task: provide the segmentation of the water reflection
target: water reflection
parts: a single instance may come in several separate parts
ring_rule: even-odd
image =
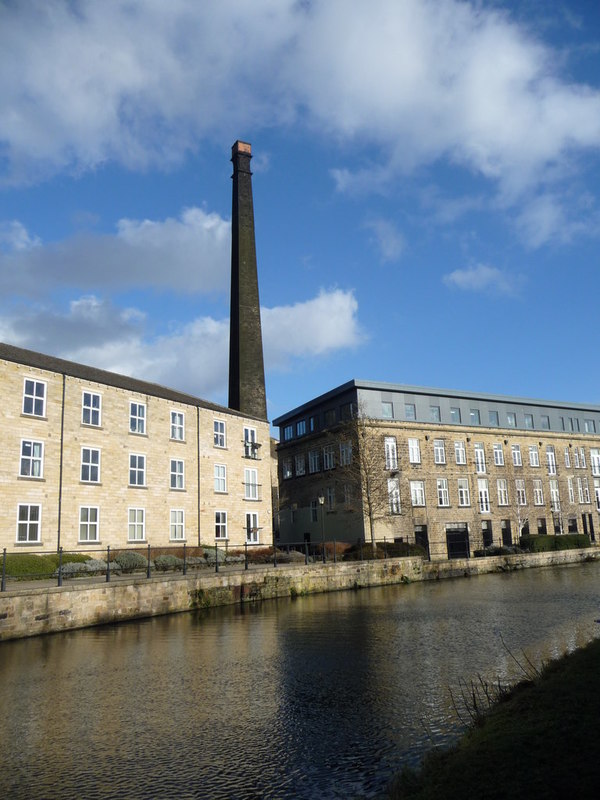
[[[523,651],[536,664],[584,644],[597,634],[599,564],[327,595],[187,614],[0,645],[0,700],[2,704],[0,796],[9,798],[335,798],[376,795],[402,763],[414,761],[433,744],[446,743],[457,735],[458,723],[450,701],[450,690],[478,675],[507,681],[520,677],[519,669],[501,639],[519,659]]]

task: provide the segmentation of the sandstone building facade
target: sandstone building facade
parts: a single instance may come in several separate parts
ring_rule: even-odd
[[[364,487],[358,487],[358,503],[351,480],[358,449],[369,447],[377,452],[374,483],[384,487],[385,501],[374,505],[373,538],[421,543],[433,558],[468,556],[485,546],[517,543],[521,534],[580,532],[596,541],[600,527],[600,407],[353,380],[273,420],[281,432],[278,449],[280,493],[278,527],[280,542],[369,539],[369,517]],[[362,438],[352,435],[357,415],[362,421]]]
[[[0,547],[13,551],[23,548],[75,550],[96,547],[166,546],[176,544],[271,543],[272,535],[269,423],[167,388],[0,343],[1,394],[0,413],[1,458],[0,463]]]

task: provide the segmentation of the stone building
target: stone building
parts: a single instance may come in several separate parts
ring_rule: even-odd
[[[432,558],[468,556],[484,546],[517,543],[521,534],[580,532],[595,542],[600,523],[600,406],[537,400],[353,380],[294,409],[273,421],[281,430],[278,450],[280,491],[278,528],[281,542],[318,541],[322,538],[353,542],[370,539],[368,505],[364,487],[353,485],[353,468],[365,448],[377,453],[371,468],[375,495],[379,486],[386,497],[373,503],[373,538],[416,542],[428,549]],[[358,423],[362,436],[355,436]]]
[[[90,547],[221,543],[271,543],[273,530],[270,431],[267,423],[251,182],[249,143],[236,142],[232,149],[233,166],[230,394],[229,409],[158,385],[0,343],[0,548],[81,549]]]

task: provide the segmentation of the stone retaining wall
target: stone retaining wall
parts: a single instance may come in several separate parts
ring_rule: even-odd
[[[184,611],[192,609],[315,593],[475,575],[534,567],[560,565],[600,559],[600,549],[587,549],[426,563],[419,558],[393,559],[365,562],[351,562],[254,568],[250,571],[210,573],[201,573],[185,576],[175,575],[150,578],[140,577],[127,582],[83,584],[74,582],[60,587],[20,590],[12,589],[0,595],[0,640],[4,640]]]

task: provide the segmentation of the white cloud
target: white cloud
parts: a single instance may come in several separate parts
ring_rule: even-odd
[[[47,307],[28,307],[0,316],[0,340],[134,377],[151,381],[225,403],[228,378],[229,320],[201,317],[175,328],[167,334],[153,338],[148,335],[146,316],[134,308],[120,309],[111,303],[92,296],[84,296],[71,302],[67,311],[62,313]],[[286,370],[298,359],[308,358],[319,359],[337,351],[356,347],[363,339],[357,319],[358,305],[352,293],[335,289],[328,291],[322,290],[317,297],[291,306],[261,309],[266,372]]]
[[[469,268],[456,270],[444,276],[443,281],[447,285],[463,291],[480,292],[486,292],[504,295],[511,295],[517,292],[523,280],[522,276],[509,275],[495,267],[480,264]]]
[[[189,292],[223,291],[228,286],[230,251],[230,222],[213,213],[208,213],[198,208],[187,208],[177,219],[153,220],[119,220],[115,235],[84,233],[54,244],[43,245],[18,222],[11,222],[4,237],[0,226],[0,236],[8,245],[5,252],[0,251],[0,289],[24,296],[38,297],[53,287],[74,287],[84,291],[108,289],[143,288],[157,288]]]
[[[574,238],[583,235],[598,235],[600,231],[600,215],[595,206],[593,198],[587,193],[575,198],[565,198],[555,193],[544,193],[524,203],[516,218],[517,231],[526,245],[535,249],[551,241],[567,244]]]
[[[20,252],[29,250],[39,245],[40,241],[38,237],[30,235],[24,225],[18,220],[0,222],[0,257],[3,252]]]
[[[64,169],[83,170],[114,160],[131,168],[175,164],[206,135],[231,142],[240,130],[298,124],[345,143],[367,144],[380,155],[372,164],[349,171],[343,146],[334,173],[340,189],[392,181],[398,172],[445,158],[497,183],[511,203],[526,188],[547,180],[549,170],[600,144],[600,92],[560,77],[561,59],[503,11],[474,2],[450,0],[371,0],[317,0],[307,3],[290,0],[223,0],[217,4],[172,0],[168,4],[154,0],[106,3],[47,0],[42,5],[26,1],[3,6],[0,33],[0,154],[8,169],[5,180],[26,181]]]
[[[365,223],[365,228],[372,232],[372,240],[376,246],[383,262],[393,262],[399,259],[405,247],[405,241],[403,236],[392,222],[388,220],[379,218],[370,220]]]

